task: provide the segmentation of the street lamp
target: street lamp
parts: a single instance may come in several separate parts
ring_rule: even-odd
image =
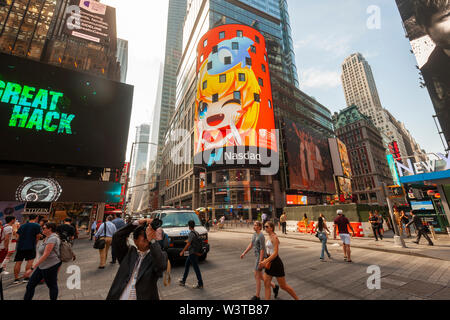
[[[131,167],[132,165],[133,156],[134,146],[138,144],[142,144],[153,145],[157,147],[159,146],[155,143],[149,142],[133,142],[131,150],[130,159],[130,164],[127,172],[127,176],[125,192],[125,205],[128,195],[129,183]]]

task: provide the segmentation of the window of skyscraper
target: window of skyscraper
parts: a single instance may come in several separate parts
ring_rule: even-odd
[[[218,102],[218,94],[214,94],[212,97],[212,102]]]
[[[235,91],[233,95],[234,99],[239,100],[241,100],[241,92],[239,91]]]
[[[246,65],[251,66],[252,66],[252,59],[250,58],[246,58]]]
[[[212,53],[217,53],[218,51],[218,46],[217,45],[212,48]]]
[[[221,83],[225,83],[226,81],[226,74],[223,74],[219,76],[219,82]]]
[[[246,81],[246,77],[244,73],[239,73],[239,78],[238,76],[239,80],[239,81],[244,82]]]
[[[266,68],[264,64],[262,64],[262,68],[263,72],[266,72]]]
[[[237,37],[243,37],[243,31],[239,30],[237,32]]]
[[[254,101],[257,102],[261,102],[260,97],[260,95],[256,93],[254,95]]]
[[[231,63],[231,57],[225,57],[224,60],[224,64],[226,65],[230,65]]]
[[[263,84],[263,80],[264,79],[260,78],[258,80],[259,85],[262,87],[265,86]]]
[[[235,50],[239,50],[239,43],[237,42],[233,42],[232,45],[232,49]]]
[[[219,39],[224,39],[225,37],[225,32],[223,31],[219,33]]]
[[[251,51],[252,53],[256,53],[256,47],[252,45],[251,47]]]
[[[258,43],[259,45],[260,41],[260,38],[257,36],[255,36],[255,40],[257,44]]]
[[[207,87],[207,81],[204,81],[202,86],[203,88],[204,91]]]
[[[203,45],[203,47],[206,47],[208,44],[208,39],[205,39]]]

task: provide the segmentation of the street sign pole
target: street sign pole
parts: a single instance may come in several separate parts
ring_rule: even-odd
[[[406,248],[406,245],[403,238],[400,234],[398,228],[393,212],[393,208],[391,200],[385,183],[383,183],[383,189],[386,199],[388,206],[391,219],[394,231],[394,244],[397,246],[401,247]]]

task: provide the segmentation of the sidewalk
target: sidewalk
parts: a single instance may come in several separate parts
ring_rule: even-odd
[[[435,246],[429,246],[426,240],[422,238],[419,245],[412,242],[416,239],[414,235],[410,239],[405,238],[404,240],[407,248],[402,248],[394,245],[393,232],[391,231],[386,231],[384,240],[376,242],[374,238],[352,238],[351,246],[357,248],[387,252],[392,253],[424,257],[441,260],[450,261],[450,236],[446,235],[436,235],[436,241],[430,236]],[[290,231],[287,232],[287,235],[283,235],[277,226],[276,230],[277,234],[280,239],[285,238],[319,243],[319,241],[314,234],[302,234]],[[248,226],[232,223],[234,224],[226,224],[224,228],[219,231],[221,232],[231,232],[252,234],[254,232],[252,224]],[[338,237],[335,241],[331,235],[328,240],[328,244],[332,245],[336,243],[342,244]],[[211,228],[213,232],[215,231]]]

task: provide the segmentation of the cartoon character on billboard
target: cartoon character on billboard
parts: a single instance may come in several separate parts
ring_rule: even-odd
[[[233,39],[223,41],[217,45],[217,52],[212,52],[200,67],[196,104],[197,108],[196,113],[198,140],[196,152],[201,152],[205,150],[233,146],[242,146],[246,145],[257,146],[257,134],[256,129],[260,115],[260,102],[261,88],[249,62],[250,57],[249,50],[254,42],[247,37],[238,37]]]

